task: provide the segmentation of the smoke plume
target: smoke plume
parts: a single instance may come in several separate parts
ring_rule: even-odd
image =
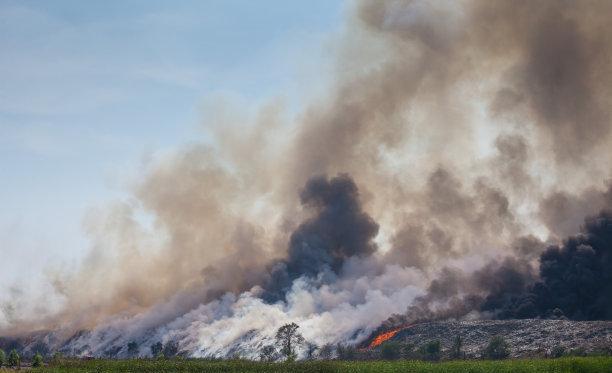
[[[25,302],[2,298],[0,332],[7,336],[35,335],[52,350],[62,349],[70,354],[128,356],[127,343],[137,342],[139,355],[149,356],[151,343],[176,343],[179,351],[190,356],[258,356],[258,349],[270,342],[278,326],[295,321],[306,339],[317,343],[361,343],[377,328],[408,321],[444,318],[568,317],[574,319],[610,319],[612,234],[610,210],[612,78],[612,3],[601,1],[386,1],[357,1],[347,8],[345,28],[335,41],[335,69],[332,77],[321,76],[327,89],[320,97],[303,102],[301,113],[292,118],[276,99],[251,116],[234,117],[221,110],[208,112],[203,121],[208,139],[153,157],[140,174],[132,198],[91,213],[84,222],[92,243],[85,260],[78,266],[48,270],[53,291],[44,299]],[[61,306],[54,309],[43,307],[51,297]],[[34,349],[33,344],[23,343],[24,352]]]
[[[369,256],[377,250],[372,240],[378,231],[378,225],[366,214],[362,211],[358,198],[357,186],[348,175],[340,175],[330,180],[323,177],[315,177],[308,181],[300,196],[302,204],[316,210],[316,216],[301,224],[292,234],[289,240],[288,256],[287,260],[276,263],[272,267],[270,280],[263,298],[269,301],[278,300],[289,290],[293,281],[300,277],[313,277],[329,272],[332,277],[339,273],[347,258]]]

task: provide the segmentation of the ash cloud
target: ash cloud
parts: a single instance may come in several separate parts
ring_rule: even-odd
[[[345,30],[338,38],[335,70],[322,97],[304,103],[302,113],[291,119],[277,100],[265,105],[256,115],[230,116],[218,106],[205,117],[207,139],[153,158],[141,174],[132,198],[91,214],[85,224],[93,244],[81,267],[49,271],[62,310],[43,317],[19,303],[0,319],[2,334],[28,333],[33,330],[53,330],[53,348],[64,345],[71,353],[100,355],[113,350],[121,357],[129,340],[137,340],[145,356],[148,343],[178,341],[180,349],[193,356],[219,356],[258,349],[283,322],[300,323],[306,337],[319,343],[359,342],[393,313],[397,319],[546,316],[557,307],[569,318],[610,318],[602,309],[609,287],[607,214],[588,222],[582,234],[574,236],[584,218],[611,206],[606,181],[612,177],[610,122],[612,75],[611,5],[605,2],[515,1],[357,1],[348,11]],[[592,276],[600,276],[605,286],[590,289]],[[142,224],[139,215],[146,214],[151,224]]]
[[[289,239],[288,258],[273,265],[269,282],[265,287],[264,299],[274,301],[282,298],[296,279],[302,276],[313,277],[330,272],[334,275],[339,273],[345,261],[352,257],[365,257],[374,253],[378,247],[372,242],[379,228],[372,218],[363,211],[359,201],[358,188],[348,174],[343,174],[330,179],[321,176],[310,179],[300,194],[301,204],[315,211],[316,215],[298,226]]]
[[[570,237],[561,245],[548,248],[542,255],[540,259],[540,280],[533,288],[531,293],[537,297],[537,309],[541,315],[557,308],[561,310],[566,317],[581,320],[604,319],[610,320],[612,315],[612,212],[606,211],[587,219],[580,235]]]
[[[529,273],[522,273],[515,269],[496,271],[495,275],[486,279],[487,283],[494,282],[490,293],[480,309],[495,312],[495,317],[504,318],[565,317],[575,320],[608,320],[612,318],[611,308],[612,284],[612,212],[603,211],[597,215],[587,218],[580,234],[568,237],[561,245],[551,246],[542,253],[539,259],[539,275],[536,279]],[[496,286],[500,281],[503,286]]]
[[[527,246],[530,253],[541,252],[535,264],[529,260],[529,256],[508,257],[500,262],[493,261],[472,273],[445,267],[429,285],[426,294],[416,298],[405,314],[396,315],[383,323],[383,329],[412,322],[448,319],[458,319],[479,317],[502,319],[547,318],[566,318],[574,320],[612,320],[611,306],[612,286],[612,212],[605,210],[596,215],[586,218],[580,233],[566,238],[561,245],[553,245],[543,249],[544,243],[532,237],[521,238],[517,243],[517,254],[521,254]]]

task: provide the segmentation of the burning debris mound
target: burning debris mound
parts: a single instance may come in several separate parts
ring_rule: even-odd
[[[392,339],[399,332],[412,326],[414,324],[407,324],[391,329],[392,330],[378,331],[373,333],[374,336],[368,339],[362,343],[362,346],[365,346],[370,349],[376,348],[385,342]],[[378,329],[384,328],[384,327]]]
[[[389,340],[395,336],[401,329],[400,328],[396,328],[396,329],[391,330],[377,335],[377,336],[372,339],[371,343],[369,343],[368,348],[375,348],[379,346],[383,343]]]
[[[538,357],[551,356],[555,353],[573,353],[578,354],[601,353],[612,354],[612,321],[582,321],[527,319],[524,320],[497,320],[455,321],[420,323],[401,329],[392,331],[393,335],[387,341],[401,343],[406,353],[414,351],[427,342],[440,341],[442,357],[448,356],[456,338],[460,337],[462,341],[461,354],[467,358],[480,358],[488,343],[493,337],[500,336],[508,343],[510,357]],[[384,333],[375,337],[372,341],[379,340],[379,337],[389,335]]]

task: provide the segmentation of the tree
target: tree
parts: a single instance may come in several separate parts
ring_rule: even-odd
[[[399,343],[394,341],[388,341],[383,344],[381,350],[381,357],[386,360],[394,360],[400,358],[401,351],[401,347]]]
[[[277,342],[281,347],[281,354],[283,355],[288,359],[293,359],[296,357],[295,348],[303,343],[304,343],[304,337],[296,330],[300,327],[294,323],[284,325],[279,328],[276,334],[276,338]]]
[[[34,356],[32,360],[32,367],[41,367],[43,364],[43,358],[42,356],[38,351]]]
[[[323,359],[324,360],[328,360],[332,358],[333,352],[333,347],[331,344],[327,343],[322,346],[319,351],[319,358]]]
[[[314,359],[316,351],[320,348],[314,343],[312,342],[307,342],[306,345],[306,351],[307,359],[311,360]]]
[[[167,341],[163,348],[163,353],[164,357],[169,358],[176,356],[178,354],[179,348],[178,343],[175,341],[169,340],[171,341]]]
[[[6,364],[6,357],[5,353],[1,348],[0,351],[0,367],[1,367]]]
[[[509,346],[503,337],[499,336],[494,336],[490,341],[483,353],[484,357],[491,359],[504,359],[508,357],[510,353]]]
[[[272,345],[267,345],[262,348],[262,349],[260,353],[260,360],[263,361],[267,362],[271,362],[275,361],[277,357],[277,353],[276,348]]]
[[[457,335],[454,340],[453,343],[450,353],[452,359],[461,359],[463,356],[461,349],[462,350],[463,341],[460,335]]]
[[[158,342],[150,346],[151,352],[153,357],[159,357],[160,353],[161,354],[163,347],[162,343],[160,342]]]
[[[13,349],[10,353],[8,359],[8,366],[15,368],[15,367],[19,368],[21,363],[21,359],[19,355],[15,349]]]
[[[440,356],[440,340],[435,340],[425,343],[419,350],[420,354],[423,359],[433,361],[439,360]]]

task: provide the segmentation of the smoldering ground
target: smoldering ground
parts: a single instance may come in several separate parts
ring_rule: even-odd
[[[605,269],[593,263],[609,256],[605,229],[589,223],[577,239],[581,222],[610,205],[607,180],[611,177],[610,133],[612,32],[609,17],[612,5],[606,2],[512,1],[388,1],[355,2],[348,10],[345,28],[335,43],[337,54],[336,70],[323,97],[304,104],[303,114],[288,119],[282,105],[273,101],[247,122],[222,121],[216,124],[204,118],[212,140],[158,157],[143,172],[133,197],[90,217],[86,225],[93,242],[89,255],[79,268],[50,275],[63,308],[56,312],[34,312],[25,306],[1,321],[6,334],[52,328],[60,341],[82,329],[90,330],[66,344],[73,353],[102,354],[133,339],[143,347],[155,341],[177,340],[180,348],[194,355],[224,355],[237,345],[256,350],[283,322],[294,321],[302,326],[305,337],[318,343],[361,340],[391,315],[461,317],[490,317],[541,316],[556,307],[572,318],[607,318],[600,292],[569,291],[590,306],[576,308],[559,290],[586,284]],[[559,263],[582,263],[591,275],[576,275]],[[537,303],[542,293],[557,299],[554,304]],[[142,212],[151,218],[152,226],[144,225],[137,217]],[[559,282],[549,265],[572,280]]]

